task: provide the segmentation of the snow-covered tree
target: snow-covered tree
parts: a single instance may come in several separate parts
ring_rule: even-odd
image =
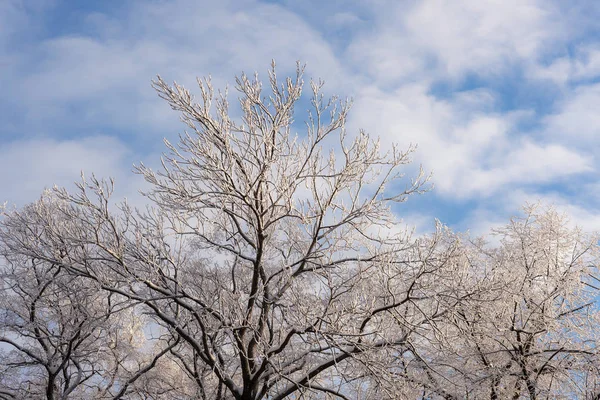
[[[470,271],[466,285],[477,289],[447,316],[446,322],[437,324],[442,334],[433,336],[424,348],[423,357],[429,361],[429,366],[436,374],[427,373],[424,386],[433,393],[439,393],[442,386],[448,398],[530,399],[551,398],[595,398],[600,392],[597,354],[599,317],[597,300],[598,237],[584,234],[581,230],[571,227],[566,217],[552,208],[545,208],[539,205],[530,205],[525,208],[525,216],[511,219],[509,224],[493,233],[499,244],[493,247],[480,239],[472,241],[465,239],[463,247],[465,268]]]
[[[231,111],[225,94],[215,94],[209,80],[199,81],[199,102],[184,87],[157,79],[154,87],[188,126],[176,145],[166,141],[167,151],[157,172],[141,164],[137,170],[151,186],[146,195],[150,205],[144,211],[111,202],[112,182],[84,178],[74,193],[59,188],[46,192],[39,201],[21,210],[6,212],[0,227],[0,242],[5,261],[2,332],[4,342],[14,347],[13,361],[0,363],[13,393],[58,387],[56,398],[272,399],[531,398],[565,396],[592,396],[596,389],[596,308],[591,290],[598,243],[567,227],[556,213],[528,210],[528,217],[498,231],[501,244],[495,247],[457,235],[439,224],[433,233],[416,238],[403,228],[391,208],[428,188],[422,171],[413,180],[404,177],[413,148],[403,151],[394,146],[385,149],[365,132],[347,133],[348,101],[324,100],[321,83],[310,83],[311,111],[306,115],[305,131],[295,134],[294,113],[304,86],[300,66],[295,77],[279,81],[273,67],[269,73],[269,93],[263,93],[261,81],[243,75],[236,80],[241,108]],[[148,340],[139,352],[131,351],[132,332]],[[126,324],[124,311],[147,320],[136,328]],[[119,321],[123,328],[111,331],[112,320]],[[66,350],[78,344],[83,356]],[[32,320],[27,312],[40,309]],[[75,382],[82,388],[68,392]]]
[[[23,249],[42,243],[50,245],[57,262],[37,258],[31,253],[14,251],[9,247],[0,245],[0,398],[15,399],[118,399],[124,394],[150,394],[154,391],[139,386],[140,380],[168,352],[163,349],[142,349],[147,343],[143,330],[145,323],[134,302],[118,294],[103,291],[98,282],[70,270],[60,263],[71,252],[61,237],[48,234],[47,227],[69,225],[60,207],[60,203],[46,194],[41,200],[4,219],[0,234],[3,238],[3,244],[10,242],[5,235],[22,242]],[[164,392],[167,386],[163,385],[159,391]]]

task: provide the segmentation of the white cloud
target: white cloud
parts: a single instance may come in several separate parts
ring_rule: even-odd
[[[590,206],[584,203],[575,202],[567,195],[556,192],[540,192],[534,188],[527,190],[516,188],[508,188],[499,197],[485,203],[480,203],[467,213],[456,228],[469,231],[472,236],[485,236],[492,243],[496,242],[498,238],[490,235],[492,229],[501,227],[506,225],[511,217],[523,214],[523,206],[527,204],[537,204],[554,207],[559,212],[564,213],[568,216],[571,227],[579,227],[587,232],[600,232],[600,208]]]
[[[494,101],[488,92],[480,91],[463,93],[449,100],[440,100],[427,93],[427,87],[420,85],[406,85],[392,93],[385,93],[372,87],[360,92],[351,122],[353,126],[362,126],[374,134],[380,135],[385,143],[398,142],[403,146],[413,143],[419,143],[417,161],[423,164],[426,171],[434,171],[435,194],[451,199],[485,198],[494,194],[506,187],[530,184],[542,184],[559,180],[569,176],[593,170],[593,161],[589,156],[576,150],[571,146],[560,143],[537,141],[517,131],[518,122],[524,117],[531,117],[525,112],[494,113],[487,110]]]
[[[596,43],[587,43],[575,47],[572,55],[555,58],[548,65],[540,64],[532,65],[528,72],[531,77],[535,79],[547,79],[559,85],[597,78],[600,74],[600,45]]]
[[[561,179],[576,174],[593,170],[593,164],[590,158],[556,144],[542,145],[525,140],[513,147],[511,151],[502,154],[492,167],[487,168],[476,165],[455,177],[453,185],[446,185],[445,189],[460,197],[472,197],[476,195],[489,196],[508,186],[517,187],[524,184],[533,184],[556,183]]]
[[[151,89],[149,81],[159,73],[167,80],[177,80],[194,90],[196,76],[212,74],[216,89],[221,89],[243,70],[250,73],[258,69],[264,79],[271,59],[278,59],[278,71],[283,77],[291,72],[297,59],[311,64],[309,71],[329,74],[329,87],[343,81],[340,68],[327,43],[302,20],[280,6],[255,1],[203,3],[190,0],[178,0],[170,3],[138,1],[127,5],[119,19],[97,13],[86,15],[87,32],[94,32],[93,36],[81,33],[56,36],[21,47],[12,46],[2,59],[3,99],[0,106],[10,107],[15,117],[5,119],[0,127],[0,136],[12,139],[0,142],[0,169],[7,171],[0,180],[0,200],[18,204],[35,199],[43,188],[54,184],[67,185],[78,179],[81,170],[101,176],[116,176],[117,194],[133,197],[140,186],[139,179],[130,173],[132,161],[143,160],[149,165],[159,161],[153,149],[161,147],[161,136],[175,137],[182,129],[177,116]],[[33,13],[21,0],[0,1],[0,45],[14,35],[23,34]],[[61,139],[62,135],[74,136],[75,132],[84,139]],[[109,131],[111,136],[93,136],[96,131]],[[127,146],[134,148],[137,156],[134,160]],[[35,0],[40,7],[47,1]],[[39,139],[41,134],[47,135],[47,139]]]
[[[354,13],[347,11],[341,11],[343,12],[338,12],[329,17],[328,18],[328,23],[332,24],[335,28],[340,28],[347,27],[345,28],[355,27],[355,25],[364,22],[361,18]]]
[[[598,147],[598,139],[600,136],[600,113],[598,113],[598,104],[600,104],[600,83],[587,86],[582,86],[569,93],[558,105],[558,110],[544,119],[544,130],[545,134],[576,147],[584,147],[589,149]]]
[[[550,44],[554,45],[565,29],[548,2],[513,0],[468,0],[459,2],[448,0],[427,0],[413,3],[409,7],[405,2],[390,4],[381,8],[378,24],[373,34],[357,41],[350,50],[355,61],[366,63],[374,78],[388,83],[396,79],[424,80],[439,77],[461,78],[468,73],[486,76],[499,74],[519,62],[531,62]]]
[[[547,193],[541,193],[535,190],[530,191],[516,190],[507,196],[507,202],[516,205],[522,205],[526,203],[541,203],[541,204],[555,207],[560,212],[565,213],[569,217],[569,221],[572,227],[577,226],[588,232],[600,232],[600,209],[596,206],[590,206],[584,202],[576,201],[564,194],[556,191]]]
[[[514,58],[527,59],[536,56],[545,40],[549,39],[553,33],[548,26],[548,7],[542,7],[535,2],[518,0],[464,1],[459,4],[448,0],[430,0],[419,4],[413,11],[406,16],[406,22],[409,34],[414,37],[417,46],[423,47],[434,54],[443,64],[450,75],[457,75],[468,71],[480,73],[494,72],[509,65]]]
[[[136,191],[141,185],[141,180],[131,174],[131,166],[126,161],[129,151],[123,143],[113,138],[104,136],[96,136],[77,140],[33,139],[11,142],[0,147],[0,182],[1,193],[0,202],[6,201],[10,204],[21,205],[38,197],[43,189],[54,185],[72,187],[72,183],[80,180],[80,175],[82,171],[87,175],[94,173],[98,177],[113,177],[116,181],[117,190],[116,194],[120,196],[137,197]]]
[[[343,73],[327,42],[294,14],[277,5],[253,1],[208,3],[186,0],[171,2],[130,2],[123,19],[116,20],[98,14],[88,15],[89,30],[96,33],[93,37],[80,35],[60,36],[39,42],[27,52],[11,54],[19,60],[8,67],[13,77],[5,88],[5,96],[10,96],[19,107],[18,113],[32,118],[24,118],[23,123],[31,130],[38,130],[49,124],[60,128],[67,120],[73,127],[100,125],[126,133],[137,132],[165,134],[165,130],[174,128],[173,120],[165,115],[173,113],[155,95],[150,86],[150,80],[159,73],[167,80],[176,80],[190,87],[194,86],[196,77],[213,74],[215,87],[222,88],[243,70],[251,74],[256,70],[266,71],[272,58],[278,60],[280,74],[288,74],[294,69],[296,60],[302,60],[310,65],[309,72],[320,71],[326,76],[330,88],[341,82]],[[24,64],[28,66],[26,71],[19,71]]]
[[[53,0],[3,0],[0,4],[0,49],[5,45],[10,45],[12,40],[17,36],[21,37],[33,34],[38,32],[39,27],[29,25],[33,17],[42,13],[52,5]],[[25,25],[28,29],[22,29]]]
[[[149,82],[158,72],[167,80],[176,80],[194,91],[195,76],[212,73],[215,88],[223,88],[239,72],[265,71],[272,57],[277,60],[281,77],[293,72],[296,60],[307,62],[309,76],[325,77],[327,91],[356,97],[350,123],[352,131],[362,127],[387,142],[418,143],[417,161],[435,173],[436,196],[445,201],[487,202],[495,195],[541,184],[558,183],[596,168],[590,154],[596,147],[600,120],[594,107],[600,101],[600,85],[587,85],[584,81],[600,75],[600,47],[594,43],[581,45],[567,58],[563,48],[577,33],[575,16],[562,20],[553,4],[536,0],[427,0],[416,2],[377,1],[369,5],[327,5],[329,14],[309,21],[282,4],[252,0],[209,2],[178,0],[166,2],[129,1],[119,16],[94,13],[85,16],[86,31],[40,40],[22,48],[1,46],[15,35],[25,35],[33,12],[23,0],[0,1],[0,52],[5,51],[0,78],[4,92],[0,106],[10,106],[19,117],[3,121],[0,132],[18,141],[0,143],[1,167],[12,172],[0,180],[5,199],[18,202],[37,196],[43,186],[76,180],[80,169],[121,177],[129,186],[129,148],[136,150],[136,158],[152,162],[152,155],[162,136],[174,137],[181,128],[173,111],[154,95]],[[530,80],[561,85],[560,101],[550,98],[546,100],[555,113],[543,119],[540,131],[521,131],[521,120],[540,122],[538,114],[516,101],[513,110],[501,109],[502,96],[512,96],[487,87],[455,92],[465,78],[475,75],[502,85],[502,79],[521,68]],[[501,215],[506,211],[496,204],[464,218],[473,221],[491,220],[495,209]],[[75,140],[60,139],[63,131],[81,137],[105,130],[121,139],[94,136]],[[444,97],[435,94],[433,83],[449,84]],[[35,139],[51,126],[50,139]],[[52,0],[34,0],[39,6],[50,7]],[[571,93],[568,86],[574,82],[582,85]],[[302,122],[304,108],[298,107],[298,122]],[[314,17],[318,10],[306,12]]]

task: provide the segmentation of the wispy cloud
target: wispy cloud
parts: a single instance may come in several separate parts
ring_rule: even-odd
[[[140,181],[130,174],[126,161],[128,154],[128,149],[123,143],[113,137],[101,136],[91,136],[77,140],[35,139],[19,140],[0,146],[0,170],[5,172],[0,177],[0,192],[6,200],[13,204],[22,204],[27,201],[31,201],[39,196],[43,189],[57,185],[70,187],[73,182],[82,172],[87,175],[96,174],[100,177],[114,177],[122,184],[118,191],[121,196],[135,197]],[[137,184],[132,186],[133,181]]]
[[[140,160],[152,163],[161,151],[160,137],[174,138],[181,127],[175,114],[154,95],[149,82],[157,74],[193,87],[196,76],[211,74],[216,87],[223,88],[236,73],[265,71],[271,59],[277,59],[281,75],[292,72],[297,59],[308,63],[308,77],[325,77],[328,92],[356,98],[350,124],[353,129],[365,128],[386,143],[418,143],[417,161],[434,174],[435,191],[429,195],[428,211],[409,204],[407,209],[423,226],[423,216],[453,214],[452,221],[491,221],[517,211],[519,201],[541,196],[565,206],[582,207],[572,196],[571,181],[591,187],[595,182],[598,118],[594,108],[600,97],[596,81],[600,73],[600,40],[592,22],[600,13],[592,4],[565,9],[560,2],[524,1],[427,0],[418,2],[377,1],[367,4],[360,2],[273,2],[253,0],[210,2],[188,0],[127,2],[114,9],[87,4],[87,8],[74,10],[66,0],[7,0],[0,3],[0,80],[4,92],[0,99],[1,168],[15,172],[0,177],[2,199],[20,203],[32,199],[42,187],[75,180],[82,169],[119,177],[129,187],[131,164]],[[494,199],[507,193],[520,193],[504,205]]]
[[[527,1],[487,1],[465,0],[458,2],[446,0],[427,0],[408,6],[404,2],[387,4],[378,15],[377,25],[371,34],[358,38],[350,48],[354,60],[364,63],[374,79],[382,81],[384,85],[389,85],[398,80],[402,81],[448,79],[462,79],[467,74],[498,77],[507,70],[521,63],[531,63],[551,45],[562,39],[563,27],[551,4],[547,2]]]

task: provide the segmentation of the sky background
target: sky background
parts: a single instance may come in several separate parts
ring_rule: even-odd
[[[144,183],[131,172],[134,162],[157,166],[165,137],[173,141],[184,128],[165,102],[158,98],[149,83],[156,74],[194,90],[195,77],[211,75],[217,89],[233,84],[235,75],[257,71],[264,79],[271,59],[276,59],[280,76],[294,73],[296,59],[306,63],[306,77],[326,80],[325,92],[355,99],[348,130],[363,128],[386,143],[419,144],[414,163],[433,173],[434,190],[394,209],[400,217],[424,233],[436,217],[453,228],[479,234],[517,214],[524,202],[542,201],[557,206],[588,231],[600,229],[600,183],[598,179],[600,131],[600,1],[501,0],[334,1],[62,0],[0,0],[0,200],[19,206],[36,199],[45,186],[67,185],[79,178],[80,172],[115,177],[118,195],[142,202],[137,193]]]

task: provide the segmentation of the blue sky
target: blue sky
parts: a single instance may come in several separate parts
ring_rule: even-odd
[[[0,200],[19,205],[34,200],[45,186],[68,185],[79,178],[80,171],[115,177],[119,195],[139,200],[136,193],[143,184],[131,171],[132,163],[158,164],[163,137],[173,140],[183,128],[174,112],[154,94],[149,81],[157,74],[193,88],[196,77],[211,74],[216,87],[223,87],[242,71],[258,71],[264,78],[271,59],[277,60],[279,75],[292,73],[297,59],[307,64],[307,78],[324,78],[327,93],[355,99],[349,129],[363,128],[385,143],[419,144],[414,163],[433,173],[434,190],[397,208],[400,217],[424,232],[436,216],[456,229],[481,233],[517,213],[526,201],[542,201],[556,205],[586,229],[600,228],[600,186],[598,179],[600,136],[600,6],[594,1],[505,0],[341,1],[257,1],[139,0],[119,1],[1,0],[0,13],[0,153]]]

